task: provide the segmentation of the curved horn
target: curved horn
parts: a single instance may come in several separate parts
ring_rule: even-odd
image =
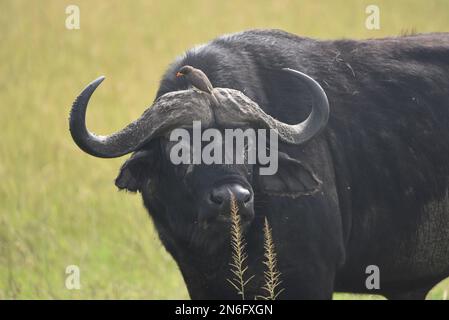
[[[108,136],[99,136],[92,133],[88,130],[85,123],[86,111],[89,100],[94,91],[104,79],[104,77],[99,77],[88,85],[75,100],[71,109],[69,121],[71,134],[74,141],[82,150],[91,155],[103,158],[115,158],[132,152],[136,150],[146,143],[152,138],[176,127],[191,126],[193,120],[198,120],[207,125],[211,122],[212,116],[207,95],[192,91],[180,91],[168,93],[156,100],[152,107],[148,108],[139,119],[131,123],[121,130]]]
[[[285,68],[283,70],[292,74],[301,80],[304,81],[311,93],[312,99],[312,110],[307,119],[302,122],[295,125],[286,124],[274,118],[263,111],[258,104],[237,90],[216,88],[214,93],[220,100],[221,108],[214,108],[217,123],[225,127],[234,125],[247,123],[256,127],[263,127],[276,130],[281,140],[287,143],[294,144],[301,144],[309,140],[315,136],[326,126],[329,116],[329,106],[327,97],[323,89],[317,82],[307,75],[296,70]]]
[[[273,119],[274,123],[272,124],[273,128],[278,130],[281,139],[285,142],[293,144],[301,144],[309,140],[321,132],[325,127],[328,121],[329,115],[329,103],[326,94],[321,86],[313,79],[309,76],[299,71],[288,68],[283,68],[283,70],[295,76],[305,83],[310,91],[312,99],[312,110],[307,119],[300,123],[295,125],[289,125]]]

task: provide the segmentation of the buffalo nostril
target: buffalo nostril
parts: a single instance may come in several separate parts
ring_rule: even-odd
[[[250,201],[251,199],[251,192],[247,189],[239,185],[235,185],[232,189],[232,192],[235,196],[237,201],[241,203],[246,203]]]
[[[210,195],[210,199],[212,203],[220,205],[223,204],[224,200],[223,194],[220,192],[215,191],[217,190],[213,190]]]
[[[246,203],[250,201],[251,199],[251,192],[249,190],[245,189],[245,191],[242,195],[242,199],[244,203]]]
[[[212,204],[222,206],[226,203],[230,202],[232,195],[238,204],[246,204],[252,200],[252,195],[251,191],[244,187],[238,184],[231,184],[229,185],[223,185],[215,188],[210,192],[209,199]]]

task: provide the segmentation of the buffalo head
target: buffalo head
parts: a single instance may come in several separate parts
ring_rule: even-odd
[[[281,122],[268,115],[253,101],[237,90],[216,88],[214,94],[220,105],[211,104],[210,96],[206,93],[192,90],[169,92],[160,97],[145,111],[141,117],[121,130],[108,136],[98,136],[88,131],[85,122],[87,105],[92,94],[104,78],[99,78],[87,86],[74,102],[70,116],[70,129],[73,139],[82,150],[91,155],[103,158],[113,158],[133,153],[131,157],[124,163],[116,180],[116,185],[121,189],[142,193],[145,204],[152,216],[164,243],[169,250],[170,243],[180,243],[192,247],[214,250],[222,244],[229,232],[223,231],[223,225],[229,224],[229,206],[231,194],[236,199],[244,224],[249,225],[254,217],[254,202],[255,194],[265,194],[294,197],[316,191],[320,183],[319,179],[299,161],[280,152],[278,162],[279,168],[276,174],[263,176],[256,171],[257,164],[173,164],[169,158],[173,142],[169,140],[168,136],[172,130],[179,128],[191,129],[193,121],[201,121],[202,128],[215,128],[219,130],[233,128],[274,129],[282,143],[293,144],[302,144],[317,135],[326,125],[329,113],[328,101],[324,92],[318,83],[303,73],[289,69],[284,70],[305,83],[310,90],[313,101],[312,111],[305,121],[292,125]]]

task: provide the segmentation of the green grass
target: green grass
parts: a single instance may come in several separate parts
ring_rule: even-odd
[[[97,299],[108,298],[188,298],[187,292],[176,265],[162,247],[138,196],[117,192],[113,180],[123,159],[101,160],[85,155],[73,143],[68,132],[67,116],[72,102],[77,93],[90,81],[103,73],[108,78],[95,95],[88,116],[89,127],[95,132],[107,133],[117,130],[138,116],[152,101],[162,72],[174,57],[195,44],[207,41],[218,35],[250,28],[280,28],[297,34],[322,38],[364,38],[399,34],[405,30],[415,29],[420,32],[449,31],[449,1],[375,1],[381,8],[381,31],[369,31],[364,28],[364,7],[373,1],[216,1],[216,5],[208,1],[34,1],[0,0],[0,125],[1,129],[0,162],[0,299],[21,298],[93,298]],[[81,8],[81,30],[65,30],[65,6],[76,3]],[[71,263],[81,267],[81,290],[65,290],[65,267]],[[441,299],[449,287],[447,282],[435,288],[429,298]],[[364,298],[369,296],[337,295],[336,298]]]

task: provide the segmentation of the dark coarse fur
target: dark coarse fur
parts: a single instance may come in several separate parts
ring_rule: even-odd
[[[306,164],[322,181],[320,192],[295,198],[269,195],[259,192],[257,179],[248,180],[254,190],[256,218],[246,232],[249,266],[256,275],[261,270],[262,228],[265,215],[270,220],[278,254],[279,268],[283,275],[284,292],[279,298],[331,298],[333,291],[366,292],[382,294],[390,298],[423,298],[430,288],[449,275],[449,34],[431,34],[361,41],[346,40],[318,41],[275,30],[254,30],[221,37],[207,44],[193,49],[173,63],[163,78],[157,96],[187,87],[187,83],[174,76],[182,65],[191,65],[204,71],[214,86],[241,90],[270,114],[284,122],[296,123],[304,119],[310,111],[310,101],[307,90],[280,69],[287,67],[304,72],[319,82],[328,95],[331,111],[328,126],[321,135],[302,146],[280,145],[282,151]],[[237,298],[226,282],[229,257],[226,242],[218,242],[209,250],[197,250],[179,234],[205,239],[196,241],[212,244],[228,230],[216,230],[206,236],[194,229],[192,220],[182,213],[192,200],[183,195],[176,177],[159,173],[157,183],[147,183],[141,188],[145,203],[153,218],[163,243],[177,262],[193,298]],[[380,290],[368,291],[365,286],[367,265],[377,265],[380,270]],[[176,219],[169,215],[164,193],[181,208]],[[247,290],[255,294],[260,281],[256,279]]]

